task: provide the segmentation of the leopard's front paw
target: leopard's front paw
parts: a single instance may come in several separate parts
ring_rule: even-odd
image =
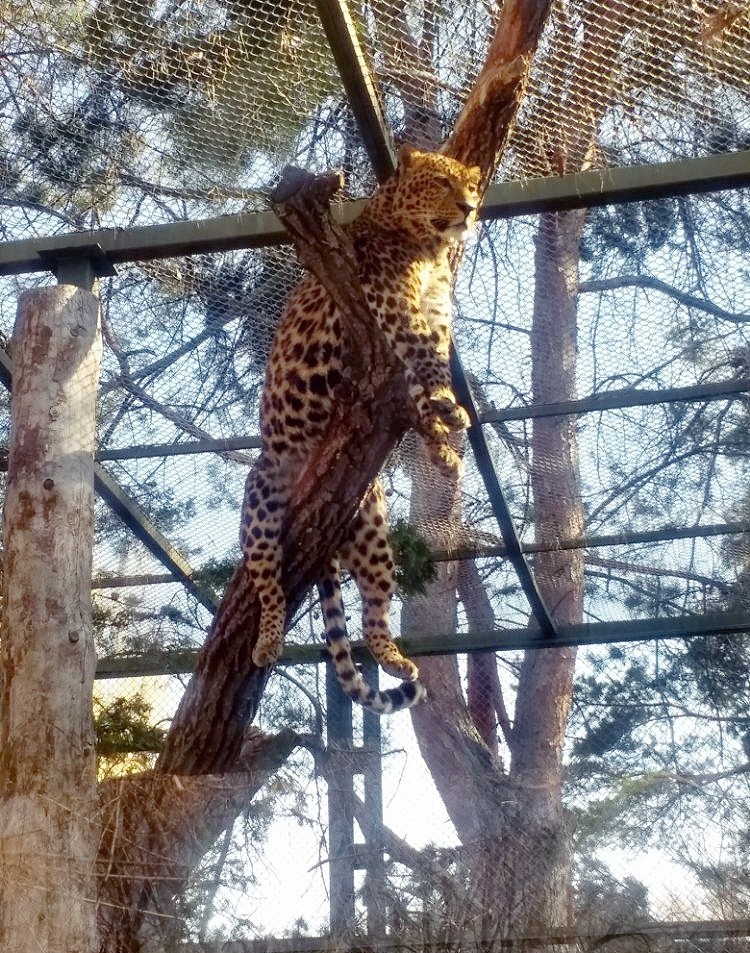
[[[438,411],[438,415],[449,431],[459,432],[468,428],[470,424],[470,417],[466,410],[460,405],[450,402],[444,402]]]
[[[430,412],[448,432],[455,432],[467,429],[470,424],[470,419],[467,411],[456,402],[454,393],[448,388],[444,388],[431,394],[429,400]]]

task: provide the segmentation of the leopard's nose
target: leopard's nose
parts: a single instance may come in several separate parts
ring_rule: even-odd
[[[458,202],[457,205],[458,208],[467,218],[469,214],[474,211],[474,206],[464,202]]]

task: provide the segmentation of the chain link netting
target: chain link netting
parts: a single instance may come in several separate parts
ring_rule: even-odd
[[[669,625],[669,620],[748,612],[750,502],[747,493],[748,374],[750,370],[750,215],[746,191],[736,190],[483,223],[469,249],[456,286],[456,341],[513,523],[537,576],[580,581],[580,621],[593,624],[627,621],[612,637],[627,639],[645,622]],[[457,949],[504,939],[535,891],[569,892],[569,918],[532,929],[608,949],[746,950],[750,912],[747,823],[750,746],[747,637],[731,635],[590,646],[579,650],[573,687],[560,702],[565,726],[558,829],[538,838],[520,733],[530,685],[543,694],[531,674],[537,655],[510,650],[422,661],[454,684],[470,738],[483,744],[481,762],[429,754],[440,724],[436,714],[391,719],[382,724],[382,831],[371,778],[356,771],[342,811],[352,811],[354,841],[380,842],[377,857],[355,854],[355,930],[386,934],[408,947]],[[313,2],[149,2],[145,0],[24,4],[0,0],[0,141],[0,240],[13,241],[105,227],[156,225],[268,208],[270,186],[288,161],[312,170],[344,167],[349,197],[365,196],[376,184]],[[103,778],[149,767],[160,747],[211,619],[210,608],[176,580],[133,526],[154,527],[184,556],[205,592],[217,600],[238,556],[237,532],[244,477],[257,452],[257,418],[266,354],[286,296],[301,274],[291,246],[271,247],[128,263],[100,283],[105,350],[99,405],[99,463],[133,502],[128,522],[97,501],[93,596],[98,653],[116,675],[96,681],[95,706]],[[557,2],[498,177],[517,179],[709,156],[750,148],[750,16],[746,4]],[[330,927],[331,848],[325,727],[330,713],[323,665],[282,665],[270,679],[258,717],[263,730],[296,729],[306,740],[206,853],[180,903],[182,938],[318,936]],[[484,476],[468,448],[458,509],[424,515],[424,502],[442,493],[434,474],[417,471],[417,442],[407,436],[383,473],[393,522],[409,522],[437,555],[437,576],[426,596],[398,597],[391,615],[395,633],[414,615],[431,616],[433,634],[457,639],[505,633],[512,648],[530,624],[529,602],[508,559]],[[487,51],[494,4],[378,2],[350,4],[395,139],[441,141],[449,133]],[[0,336],[8,343],[20,290],[53,279],[22,276],[0,278]],[[286,637],[291,645],[319,644],[323,622],[311,596]],[[557,521],[540,515],[539,485],[557,495]],[[344,592],[353,637],[359,629],[356,589],[347,582]],[[356,714],[352,745],[372,744]],[[573,309],[568,339],[558,338],[567,305]],[[556,389],[548,368],[557,366],[568,376]],[[0,397],[4,433],[10,411],[8,394]],[[210,441],[239,439],[238,445],[218,451]],[[554,292],[545,266],[565,279]]]

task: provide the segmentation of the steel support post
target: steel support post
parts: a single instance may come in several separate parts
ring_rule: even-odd
[[[327,751],[329,887],[330,931],[332,937],[340,938],[351,933],[354,925],[354,875],[355,863],[354,852],[353,725],[351,700],[344,694],[337,681],[331,665],[326,664],[327,736]]]

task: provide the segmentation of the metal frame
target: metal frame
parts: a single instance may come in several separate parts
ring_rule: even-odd
[[[0,244],[0,275],[51,271],[61,280],[90,287],[95,277],[112,274],[117,264],[185,255],[263,247],[289,241],[275,213],[262,211],[124,229],[105,229]],[[489,220],[582,207],[669,197],[750,185],[750,149],[733,153],[646,166],[633,166],[495,184],[487,192],[479,217]],[[439,558],[483,556],[507,557],[513,562],[547,644],[565,644],[572,638],[585,643],[598,631],[604,641],[613,639],[613,632],[591,624],[585,631],[556,631],[538,594],[525,555],[545,550],[546,546],[520,544],[481,429],[487,424],[562,414],[577,414],[666,402],[727,399],[750,390],[750,379],[742,378],[661,391],[630,389],[612,391],[569,402],[492,410],[478,416],[474,407],[474,421],[469,438],[503,535],[503,544],[477,546],[438,554]],[[316,0],[319,14],[370,159],[380,180],[393,169],[394,153],[390,131],[346,0]],[[190,566],[100,466],[97,471],[97,488],[147,547],[170,571],[172,579],[183,582],[209,610],[215,608],[215,600],[201,589]],[[557,542],[558,548],[584,548],[749,531],[748,525],[737,523],[705,527],[667,528],[643,533],[622,533]],[[212,452],[258,447],[259,439],[254,436],[226,441],[202,441],[101,451],[99,461],[179,453]],[[658,634],[634,637],[666,637],[666,626],[699,634],[694,620],[657,620]],[[357,200],[334,207],[334,215],[341,223],[354,219],[364,203]],[[454,367],[457,385],[466,404],[472,406],[469,388],[457,354]],[[524,636],[510,637],[514,647],[536,645],[537,634],[524,632]],[[497,633],[486,641],[499,649],[511,647],[507,634]],[[0,377],[9,385],[10,364],[0,355]],[[460,645],[450,646],[442,640],[444,650],[471,649],[464,636]],[[706,634],[726,630],[701,618],[707,621]],[[646,630],[637,623],[632,623],[640,633]]]
[[[721,612],[702,615],[557,625],[555,647],[594,645],[688,638],[698,636],[723,636],[750,633],[750,614],[741,612]],[[441,655],[481,652],[502,652],[550,649],[549,641],[539,631],[523,627],[456,633],[440,633],[396,640],[403,652],[414,658]],[[157,658],[125,657],[101,658],[97,666],[97,679],[103,679],[192,672],[199,650],[178,650]],[[286,644],[279,665],[326,664],[328,656],[323,645]],[[352,642],[353,657],[361,664],[372,659],[364,641]]]
[[[458,401],[470,413],[471,423],[468,432],[468,440],[474,456],[475,463],[483,479],[493,513],[498,523],[503,540],[505,553],[515,570],[539,629],[545,638],[554,641],[557,635],[555,624],[545,604],[533,574],[526,560],[507,502],[503,493],[486,439],[473,395],[453,341],[451,352],[451,364],[454,386]]]
[[[702,193],[750,186],[750,150],[704,158],[680,160],[652,166],[621,167],[554,177],[498,183],[489,186],[480,211],[480,219],[488,221],[544,212]],[[0,244],[0,276],[51,271],[61,255],[90,257],[93,249],[98,259],[107,261],[109,265],[197,254],[264,247],[288,242],[288,236],[277,216],[268,210],[225,215],[194,221],[182,221],[159,225],[101,229],[57,235],[47,238],[19,240]],[[352,221],[361,211],[366,201],[357,200],[333,206],[333,217],[341,223]]]
[[[157,559],[173,574],[174,581],[179,582],[206,608],[213,613],[218,606],[217,598],[197,581],[196,574],[185,557],[173,546],[147,514],[99,463],[94,463],[94,487],[96,491],[112,510]],[[12,362],[5,348],[0,348],[0,381],[8,391],[12,391]],[[73,266],[67,276],[72,284],[74,278],[79,278],[85,288],[96,272],[84,260]]]
[[[522,545],[500,483],[483,427],[495,423],[679,401],[727,399],[750,390],[750,379],[742,378],[661,391],[625,389],[567,402],[492,410],[480,415],[455,344],[451,360],[458,400],[469,410],[472,422],[467,436],[503,540],[502,544],[465,548],[437,554],[444,559],[490,556],[506,558],[512,563],[537,627],[447,634],[400,640],[409,656],[512,650],[750,632],[750,616],[729,612],[683,617],[567,625],[555,623],[539,591],[526,556],[554,548],[543,544]],[[119,263],[264,247],[288,242],[286,231],[274,212],[263,211],[126,229],[107,229],[0,244],[0,276],[51,271],[60,282],[91,288],[95,278],[114,274]],[[354,747],[351,702],[341,692],[330,667],[326,666],[328,740],[330,922],[332,934],[345,935],[351,928],[355,916],[354,871],[363,867],[376,885],[383,871],[380,720],[365,712],[362,749]],[[497,184],[489,188],[479,215],[485,220],[698,193],[750,185],[750,150],[735,153],[650,166],[627,167]],[[316,0],[317,10],[375,175],[383,182],[395,169],[395,153],[390,130],[346,0]],[[170,572],[158,580],[180,582],[211,612],[218,606],[212,594],[203,588],[190,564],[98,461],[95,465],[95,488],[101,497]],[[677,528],[555,541],[554,549],[573,549],[750,531],[749,523],[728,523],[714,526]],[[259,448],[258,436],[226,440],[207,440],[99,451],[96,461]],[[198,652],[181,651],[153,659],[101,659],[97,666],[97,679],[189,672]],[[354,774],[365,774],[365,846],[354,842]],[[320,646],[286,646],[281,664],[319,664],[326,656]],[[335,207],[334,215],[341,223],[354,219],[365,203],[357,201]],[[384,935],[384,925],[376,906],[367,910],[370,935]],[[361,643],[354,646],[355,657],[369,668],[368,677],[376,685],[377,673]],[[0,379],[10,389],[12,370],[8,355],[0,350]]]
[[[578,949],[606,949],[609,943],[615,941],[629,941],[628,949],[651,948],[650,939],[671,941],[672,948],[727,948],[723,943],[720,947],[716,940],[750,937],[750,919],[625,922],[598,934],[583,934],[571,932],[557,932],[553,934],[496,939],[491,946],[487,941],[461,942],[462,953],[488,953],[489,949],[508,952],[540,948],[572,947]],[[330,953],[331,936],[319,937],[270,938],[231,941],[231,953]],[[357,942],[349,947],[358,953],[373,951],[380,953],[412,953],[415,948],[413,941],[391,936],[371,934],[357,937]],[[182,944],[180,953],[227,953],[229,946],[226,941]],[[433,948],[445,948],[434,943]]]
[[[347,0],[316,0],[316,7],[339,72],[345,90],[376,176],[381,183],[392,174],[396,167],[395,154],[391,134],[378,95],[376,83],[368,67],[365,54],[358,37]]]

